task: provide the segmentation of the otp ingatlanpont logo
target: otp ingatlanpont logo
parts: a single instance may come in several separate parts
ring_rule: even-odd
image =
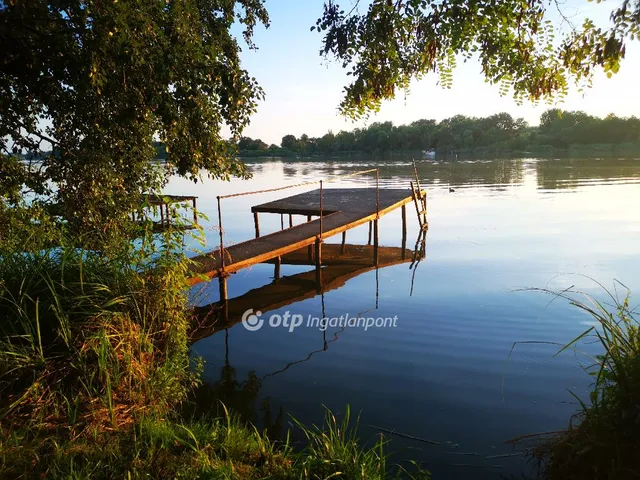
[[[253,309],[249,309],[243,313],[242,318],[242,323],[245,328],[250,331],[256,331],[260,329],[264,324],[264,320],[261,318],[262,312],[258,310],[254,313]]]

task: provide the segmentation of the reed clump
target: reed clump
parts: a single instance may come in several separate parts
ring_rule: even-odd
[[[609,298],[606,304],[588,296],[586,301],[577,300],[573,295],[565,292],[560,295],[567,298],[573,305],[587,313],[595,320],[595,324],[562,349],[572,348],[579,342],[589,338],[599,343],[603,353],[594,357],[587,370],[594,380],[588,401],[579,399],[581,407],[567,430],[542,441],[533,450],[534,456],[544,464],[544,473],[549,480],[594,479],[630,479],[640,477],[640,329],[636,311],[630,307],[628,294],[621,300],[617,294],[608,293]]]

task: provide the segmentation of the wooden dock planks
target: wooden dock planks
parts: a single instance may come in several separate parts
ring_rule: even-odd
[[[273,259],[315,243],[320,233],[320,223],[322,223],[322,239],[330,237],[371,221],[413,201],[411,189],[379,189],[379,213],[376,204],[376,190],[355,188],[345,189],[323,189],[322,222],[318,219],[294,226],[286,229],[233,245],[224,247],[224,267],[221,261],[220,250],[216,249],[207,254],[195,257],[191,270],[193,275],[192,284],[198,283],[202,274],[212,278],[235,272],[244,268]],[[262,213],[295,214],[306,215],[320,215],[320,190],[315,190],[251,207],[254,214]]]

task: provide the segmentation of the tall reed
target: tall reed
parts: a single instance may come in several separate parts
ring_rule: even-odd
[[[548,438],[536,446],[533,454],[543,463],[545,473],[549,479],[615,479],[638,478],[640,474],[640,326],[637,316],[637,310],[631,307],[629,292],[623,297],[602,287],[606,294],[606,302],[585,294],[582,301],[576,296],[576,292],[566,291],[557,293],[542,289],[546,293],[567,299],[572,305],[589,315],[595,321],[595,325],[587,329],[561,349],[558,353],[577,346],[579,342],[590,339],[601,345],[602,353],[592,357],[593,362],[585,368],[594,381],[588,399],[578,399],[581,407],[566,431]]]

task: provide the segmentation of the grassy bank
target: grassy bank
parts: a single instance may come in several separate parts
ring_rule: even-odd
[[[592,340],[600,344],[603,353],[595,357],[586,370],[594,381],[589,399],[579,399],[581,407],[566,431],[546,439],[535,446],[532,454],[543,463],[545,476],[550,480],[607,479],[640,479],[640,324],[637,318],[637,311],[629,305],[629,296],[621,300],[611,293],[605,304],[589,297],[584,303],[566,292],[560,295],[567,298],[571,303],[591,316],[596,323],[564,348],[573,348],[579,341]]]
[[[153,255],[134,252],[106,255],[69,248],[61,248],[41,253],[2,252],[0,266],[0,478],[277,478],[286,479],[319,478],[429,478],[426,473],[414,467],[412,473],[387,463],[385,441],[381,439],[371,448],[363,448],[358,440],[356,426],[350,424],[348,410],[341,422],[329,413],[323,426],[309,428],[296,424],[308,441],[295,445],[287,440],[273,440],[231,412],[216,418],[189,415],[189,395],[199,383],[198,370],[188,353],[187,332],[192,317],[186,303],[186,261],[170,253],[175,249],[156,250]]]

